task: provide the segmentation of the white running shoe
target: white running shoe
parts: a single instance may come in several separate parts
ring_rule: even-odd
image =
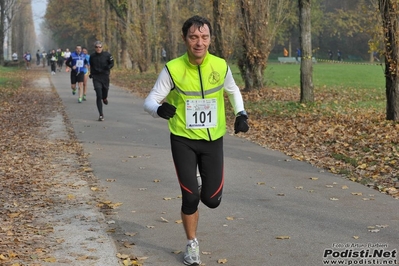
[[[201,264],[199,252],[199,244],[197,240],[197,239],[194,240],[190,243],[192,244],[187,244],[185,253],[184,254],[184,259],[183,263],[186,265],[193,266],[198,266]]]

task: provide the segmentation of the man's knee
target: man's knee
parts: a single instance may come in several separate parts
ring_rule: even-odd
[[[190,195],[186,197],[183,201],[182,206],[182,212],[187,215],[190,215],[196,212],[197,211],[200,200],[199,195],[190,194]]]
[[[208,207],[208,208],[212,208],[212,209],[216,208],[220,205],[222,196],[220,195],[221,196],[216,196],[212,198],[203,198],[201,199],[202,203]]]

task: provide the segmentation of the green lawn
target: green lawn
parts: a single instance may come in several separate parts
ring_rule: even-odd
[[[346,112],[350,109],[368,109],[370,108],[383,111],[385,107],[385,82],[383,69],[382,65],[370,64],[344,63],[321,63],[313,64],[313,73],[312,77],[314,86],[315,102],[305,108],[299,103],[300,91],[300,64],[291,64],[269,63],[265,71],[265,85],[266,91],[274,90],[273,100],[265,96],[264,101],[248,102],[246,104],[266,114],[286,114],[305,111],[312,112],[316,110],[320,112]],[[231,65],[232,71],[238,85],[243,88],[243,83],[237,66]]]
[[[0,65],[0,97],[1,97],[0,101],[4,101],[9,96],[13,94],[15,90],[19,88],[22,82],[21,71],[20,69],[13,67],[1,67]]]
[[[315,89],[322,87],[339,87],[365,89],[385,89],[385,84],[383,68],[381,65],[368,64],[342,63],[330,64],[326,63],[313,64],[313,81]],[[269,63],[265,71],[265,81],[267,87],[282,87],[284,88],[295,87],[299,88],[300,76],[300,64],[289,64]],[[243,83],[238,68],[234,65],[231,65],[232,70],[238,84],[242,87]]]

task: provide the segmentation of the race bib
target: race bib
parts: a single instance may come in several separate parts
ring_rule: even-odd
[[[80,68],[84,66],[84,61],[82,60],[77,60],[76,63],[76,67],[79,67]]]
[[[214,98],[210,99],[190,99],[186,100],[186,129],[205,128],[211,128],[216,127],[217,123],[217,100]]]

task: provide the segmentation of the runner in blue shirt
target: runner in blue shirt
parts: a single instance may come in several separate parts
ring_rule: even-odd
[[[75,49],[75,52],[71,53],[71,55],[68,59],[66,63],[67,66],[71,68],[71,77],[70,75],[72,94],[75,95],[76,93],[76,83],[78,83],[79,91],[79,97],[78,102],[80,103],[82,102],[83,92],[83,85],[85,73],[87,70],[88,61],[86,60],[86,56],[82,51],[82,47],[81,45],[77,45]]]

